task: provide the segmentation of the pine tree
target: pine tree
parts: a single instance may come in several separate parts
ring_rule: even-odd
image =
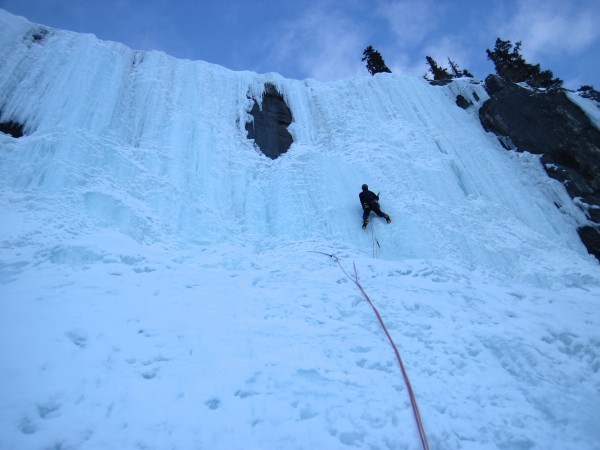
[[[374,50],[370,44],[364,51],[362,61],[366,61],[366,66],[368,70],[371,75],[375,75],[377,73],[391,73],[391,71],[386,65],[381,55],[378,51]]]
[[[520,53],[521,43],[519,40],[514,46],[510,41],[497,38],[495,45],[494,51],[486,50],[489,60],[493,61],[497,74],[504,79],[515,83],[524,82],[534,87],[550,89],[557,89],[562,87],[563,81],[558,78],[554,78],[553,73],[548,70],[542,71],[539,64],[533,65],[526,62]]]
[[[485,49],[489,60],[492,60],[495,66],[496,74],[508,81],[517,82],[524,81],[519,79],[518,73],[518,68],[523,66],[525,62],[519,52],[521,42],[517,42],[513,50],[513,48],[511,41],[504,41],[497,37],[494,50]]]
[[[469,71],[465,69],[461,71],[457,63],[448,58],[448,61],[453,73],[454,77],[454,78],[467,77],[473,78],[473,76]]]
[[[431,72],[435,81],[447,80],[451,80],[453,77],[447,70],[443,68],[438,66],[437,62],[430,56],[426,56],[426,61],[430,67],[429,72]]]
[[[456,63],[449,58],[448,57],[448,61],[453,73],[454,77],[457,78],[461,77],[461,72],[457,63]]]

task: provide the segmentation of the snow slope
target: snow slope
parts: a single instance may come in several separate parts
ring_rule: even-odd
[[[474,113],[455,106],[456,93],[486,99],[481,86],[462,79],[447,87],[433,87],[417,78],[390,73],[329,83],[285,79],[276,74],[239,73],[199,61],[181,61],[159,52],[139,52],[91,36],[44,28],[0,10],[0,119],[24,122],[28,136],[17,139],[0,133],[0,238],[0,449],[309,449],[417,449],[420,444],[407,392],[390,346],[360,291],[346,276],[355,263],[361,283],[380,311],[408,367],[431,449],[599,449],[600,370],[600,269],[576,236],[576,227],[587,220],[559,183],[548,178],[534,155],[506,152],[481,127]],[[266,82],[274,84],[285,97],[295,119],[289,129],[295,141],[287,154],[273,161],[261,154],[245,136],[253,97],[259,98]],[[393,217],[391,226],[374,216],[367,231],[362,231],[358,191],[363,182],[381,193],[382,209]]]

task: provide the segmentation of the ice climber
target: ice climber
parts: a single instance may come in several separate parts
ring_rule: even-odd
[[[363,222],[362,227],[364,230],[369,222],[368,220],[371,210],[380,217],[384,217],[388,224],[392,222],[388,214],[382,212],[379,205],[379,196],[373,192],[369,190],[367,184],[362,184],[362,191],[359,195],[360,200],[363,210]]]

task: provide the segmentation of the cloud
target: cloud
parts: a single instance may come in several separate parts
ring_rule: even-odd
[[[365,73],[364,64],[361,60],[365,39],[361,26],[356,21],[345,15],[341,11],[329,9],[325,6],[308,10],[292,22],[287,22],[280,27],[286,30],[278,37],[274,55],[277,60],[285,64],[296,64],[300,72],[306,74],[306,77],[316,79],[320,81],[332,81]]]
[[[385,21],[386,21],[395,37],[399,47],[406,47],[420,43],[425,39],[430,32],[434,30],[442,9],[435,3],[431,0],[401,0],[399,1],[387,1],[380,4],[376,9],[376,14]]]
[[[389,66],[393,72],[408,73],[417,76],[423,76],[428,70],[424,56],[432,56],[442,66],[447,66],[447,57],[450,57],[462,66],[462,56],[467,53],[463,51],[458,38],[453,35],[456,30],[452,28],[444,29],[444,22],[449,14],[454,13],[458,7],[431,0],[384,0],[376,7],[376,15],[386,25],[392,37],[393,45],[387,46],[395,51],[394,60]]]
[[[600,37],[600,8],[599,4],[576,1],[569,2],[553,0],[518,0],[514,16],[510,18],[507,25],[501,28],[501,32],[505,35],[504,39],[509,39],[523,42],[523,54],[529,57],[544,54],[564,54],[571,55],[583,52],[597,42]]]

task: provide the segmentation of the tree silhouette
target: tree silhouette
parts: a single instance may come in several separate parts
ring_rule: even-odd
[[[467,77],[473,78],[473,76],[469,71],[465,69],[461,71],[457,63],[448,58],[448,61],[453,73],[454,77],[454,78]]]
[[[440,67],[434,59],[430,56],[426,56],[426,60],[429,66],[429,71],[433,76],[434,81],[450,80],[454,77],[444,68]]]
[[[533,65],[526,62],[520,53],[521,43],[520,41],[514,45],[508,40],[504,40],[497,38],[495,45],[494,51],[486,50],[489,60],[493,61],[497,74],[504,79],[515,83],[524,82],[533,87],[552,89],[557,89],[561,87],[563,82],[560,78],[554,78],[553,74],[550,70],[541,71],[539,64]]]
[[[362,61],[366,61],[366,66],[368,70],[371,75],[375,75],[377,73],[391,73],[391,70],[386,66],[384,61],[381,55],[378,51],[374,50],[370,44],[364,51]]]

